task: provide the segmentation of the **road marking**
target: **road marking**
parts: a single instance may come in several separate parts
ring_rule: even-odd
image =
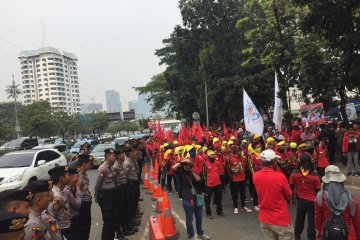
[[[186,225],[185,221],[181,219],[180,215],[178,215],[173,209],[172,211],[172,215],[175,216],[175,217],[184,227],[186,230]]]
[[[149,229],[149,223],[147,220],[147,223],[142,237],[141,240],[145,240],[148,239]]]

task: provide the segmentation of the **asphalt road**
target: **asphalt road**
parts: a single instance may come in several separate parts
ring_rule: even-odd
[[[205,210],[203,210],[203,227],[205,234],[209,235],[211,239],[220,240],[233,240],[237,239],[248,240],[259,240],[264,239],[257,218],[257,212],[233,214],[233,207],[229,188],[227,188],[226,192],[223,196],[224,209],[225,217],[219,217],[213,213],[214,219],[207,219],[206,217]],[[139,232],[132,236],[128,237],[131,240],[144,240],[149,239],[149,227],[148,220],[150,216],[155,216],[155,213],[152,212],[155,202],[151,201],[151,195],[147,194],[147,191],[142,189],[141,197],[145,200],[140,203],[141,209],[144,213]],[[176,194],[169,195],[169,197],[172,213],[176,223],[176,227],[179,233],[179,240],[187,239],[185,224],[185,214],[181,202]],[[101,235],[102,223],[100,207],[97,204],[93,203],[92,208],[92,223],[90,240],[101,240]],[[91,191],[93,193],[94,185],[96,174],[96,170],[90,170],[88,174],[89,175]],[[293,222],[295,222],[296,207],[289,207]],[[350,189],[350,191],[355,193],[359,199],[360,194],[360,190]],[[253,209],[252,201],[245,204],[248,208]],[[303,239],[306,239],[306,225],[303,234]],[[194,220],[193,227],[196,229]]]

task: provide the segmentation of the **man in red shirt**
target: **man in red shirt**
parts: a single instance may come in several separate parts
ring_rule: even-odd
[[[263,165],[263,169],[254,173],[253,180],[259,199],[259,207],[260,209],[258,218],[260,222],[262,230],[266,239],[293,240],[294,236],[293,226],[287,206],[287,201],[290,201],[292,197],[292,193],[285,175],[276,171],[277,166],[276,162],[278,157],[273,150],[267,149],[261,153],[260,157]]]
[[[253,210],[248,209],[245,205],[245,199],[246,197],[245,192],[246,186],[245,175],[246,161],[246,157],[242,154],[241,149],[240,147],[231,158],[229,163],[230,167],[230,176],[231,180],[230,185],[234,209],[234,213],[237,214],[239,213],[238,208],[238,204],[237,202],[238,196],[240,193],[241,208],[242,206],[241,211],[247,212],[251,212]]]
[[[313,168],[311,160],[311,156],[307,154],[303,154],[300,158],[299,168],[294,170],[291,174],[289,183],[292,190],[294,194],[293,195],[292,204],[294,203],[295,193],[296,188],[297,211],[296,215],[295,228],[295,240],[300,240],[300,236],[304,228],[305,218],[307,214],[308,220],[307,239],[311,240],[315,240],[316,234],[315,235],[314,216],[314,200],[318,191],[319,191],[321,187],[320,180],[318,176],[313,170]]]
[[[221,201],[222,201],[222,193],[220,177],[220,171],[221,165],[220,167],[220,162],[215,160],[215,154],[212,150],[208,150],[207,153],[208,159],[205,164],[204,167],[203,171],[203,175],[205,179],[205,196],[204,200],[205,200],[206,213],[208,218],[212,220],[212,212],[210,206],[210,202],[212,194],[214,193],[214,201],[216,205],[216,209],[217,215],[221,216],[225,216],[223,212]]]

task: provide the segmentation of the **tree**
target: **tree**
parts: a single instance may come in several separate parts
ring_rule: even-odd
[[[20,88],[20,84],[16,84],[14,79],[14,75],[12,75],[12,85],[7,85],[5,91],[7,95],[8,99],[14,99],[14,103],[15,119],[15,127],[17,132],[18,138],[20,137],[18,127],[17,110],[17,100],[20,94],[21,96],[22,92]]]
[[[39,102],[34,102],[28,105],[22,105],[19,109],[17,113],[21,128],[23,133],[27,135],[38,137],[48,137],[53,136],[56,131],[56,127],[54,123],[54,119],[52,115],[52,109],[50,103],[46,101],[37,101]]]
[[[104,130],[107,126],[109,121],[108,116],[106,112],[95,112],[91,114],[91,118],[89,126],[95,138],[96,132],[100,137],[100,135]]]
[[[345,0],[331,1],[296,0],[295,2],[302,8],[302,14],[300,19],[301,29],[304,33],[303,38],[318,43],[316,55],[320,55],[321,66],[319,70],[327,75],[320,79],[316,79],[314,75],[306,74],[310,72],[314,73],[310,65],[312,61],[303,61],[301,65],[304,74],[309,76],[304,83],[304,88],[310,89],[315,93],[321,91],[319,84],[310,85],[316,81],[320,81],[326,84],[325,88],[329,89],[328,94],[335,93],[340,99],[340,111],[345,121],[348,121],[345,109],[347,97],[346,92],[350,90],[359,89],[360,75],[360,57],[359,53],[360,49],[360,1]]]
[[[65,135],[69,130],[72,124],[72,123],[75,119],[71,117],[68,113],[60,109],[54,109],[53,114],[52,112],[52,117],[54,120],[55,125],[57,130],[59,131],[64,142],[65,142]]]

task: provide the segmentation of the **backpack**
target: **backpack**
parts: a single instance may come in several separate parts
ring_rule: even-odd
[[[329,208],[332,214],[329,216],[324,227],[324,230],[323,239],[328,240],[348,240],[348,234],[350,227],[350,225],[346,225],[345,221],[342,215],[342,212],[336,211]],[[350,210],[351,216],[354,216],[355,212],[355,206],[354,201],[351,195],[347,190],[346,193],[348,196],[349,200]],[[324,191],[320,191],[317,195],[316,200],[319,206],[322,207],[322,202],[323,192],[325,195],[325,199],[327,199],[328,193],[326,190]]]

